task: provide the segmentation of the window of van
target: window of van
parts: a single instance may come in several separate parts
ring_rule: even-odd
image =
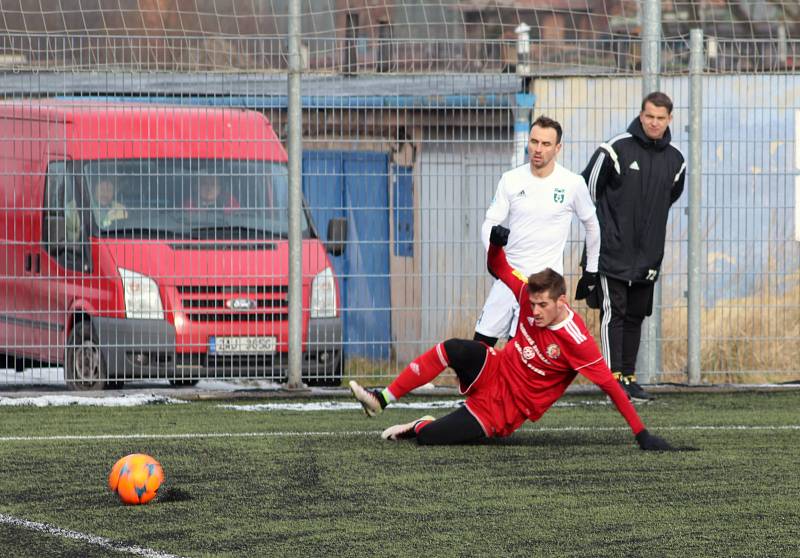
[[[92,218],[92,230],[99,235],[147,238],[173,237],[207,239],[271,239],[288,237],[288,172],[285,164],[259,161],[176,159],[120,159],[78,162],[82,181],[86,186]],[[303,237],[312,235],[306,216],[302,214]]]
[[[62,265],[68,268],[88,272],[87,266],[90,260],[87,256],[86,249],[85,224],[86,214],[80,189],[72,176],[70,163],[63,161],[49,163],[47,176],[42,224],[42,237],[44,249]]]

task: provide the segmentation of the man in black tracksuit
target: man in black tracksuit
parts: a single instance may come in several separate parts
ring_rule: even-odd
[[[587,298],[588,305],[601,310],[601,351],[609,366],[632,399],[645,400],[653,398],[636,382],[635,366],[644,318],[652,313],[654,284],[658,278],[664,252],[667,219],[670,207],[680,196],[684,187],[685,167],[684,156],[671,143],[670,127],[673,103],[664,93],[654,92],[644,98],[639,116],[632,121],[627,131],[602,144],[593,155],[582,175],[586,181],[595,204],[601,231],[601,245],[597,277],[584,271],[575,297]]]

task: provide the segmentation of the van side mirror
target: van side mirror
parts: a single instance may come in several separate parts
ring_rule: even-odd
[[[347,219],[343,217],[333,218],[328,222],[327,231],[327,236],[326,249],[331,255],[336,256],[342,255],[345,249],[347,240],[347,230],[348,226]]]

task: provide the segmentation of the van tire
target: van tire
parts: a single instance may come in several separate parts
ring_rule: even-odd
[[[341,386],[342,378],[340,377],[334,377],[330,378],[321,378],[309,379],[305,381],[306,385],[309,387],[337,387]]]
[[[190,387],[195,386],[199,383],[199,379],[170,379],[169,384],[176,387]]]
[[[310,387],[338,387],[341,385],[343,377],[343,356],[340,356],[337,364],[332,374],[333,375],[313,378],[304,378],[303,380],[306,385]]]
[[[75,391],[95,391],[104,389],[106,385],[107,371],[106,364],[100,348],[99,342],[90,322],[86,320],[82,320],[75,323],[67,342],[65,365],[65,376],[68,388]]]

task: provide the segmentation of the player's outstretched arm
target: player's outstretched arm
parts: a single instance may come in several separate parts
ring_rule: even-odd
[[[514,269],[507,261],[503,247],[507,244],[509,233],[509,229],[500,225],[496,225],[491,228],[489,250],[487,256],[487,264],[490,274],[504,283],[519,297],[521,293],[521,289],[527,284],[527,278],[522,273]]]
[[[660,437],[649,433],[647,429],[645,429],[636,434],[636,440],[640,448],[640,449],[648,451],[672,451],[674,449],[667,441]]]
[[[644,424],[618,381],[615,380],[592,338],[588,337],[580,346],[582,352],[576,351],[575,360],[569,362],[573,369],[586,377],[606,393],[630,427],[640,448],[649,451],[669,451],[675,449],[663,439],[648,432]]]

